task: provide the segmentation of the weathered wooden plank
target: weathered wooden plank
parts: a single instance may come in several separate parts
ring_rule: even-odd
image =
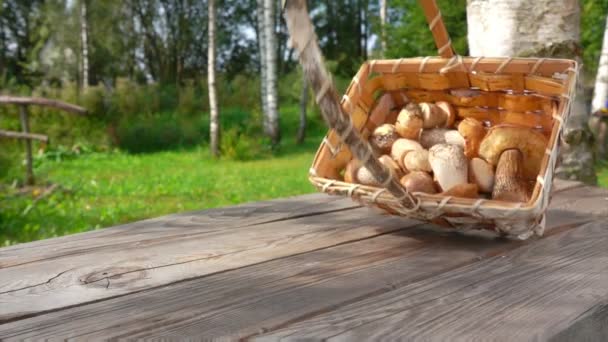
[[[41,134],[32,133],[18,132],[3,130],[0,129],[0,137],[2,138],[23,139],[38,140],[48,144],[49,140],[48,136]]]
[[[417,228],[409,228],[371,239],[346,244],[195,279],[152,290],[50,313],[0,326],[0,336],[40,338],[47,336],[81,337],[87,339],[117,336],[125,337],[174,336],[239,338],[284,326],[292,322],[337,308],[364,298],[386,292],[466,264],[504,253],[525,243],[500,239],[486,238],[481,235],[466,236],[420,224]],[[589,220],[586,215],[577,215],[552,207],[549,214],[551,224],[548,235],[561,233]],[[327,220],[335,220],[328,215]]]
[[[57,100],[35,97],[12,96],[6,95],[0,95],[0,104],[4,104],[27,105],[35,105],[54,108],[62,110],[68,112],[83,115],[87,114],[87,110],[85,108],[75,105]]]
[[[569,328],[599,303],[607,303],[608,296],[608,221],[603,219],[572,230],[557,234],[502,255],[456,269],[403,287],[391,292],[360,301],[328,313],[298,322],[278,331],[259,337],[261,341],[282,339],[291,340],[308,337],[347,341],[360,340],[395,339],[401,337],[423,340],[473,340],[480,337],[489,340],[522,341],[533,340],[546,340]],[[604,330],[590,333],[593,341],[606,334]]]
[[[166,241],[177,237],[184,238],[188,237],[195,238],[202,234],[208,234],[229,229],[251,226],[277,221],[329,212],[352,209],[360,206],[351,200],[340,197],[321,194],[311,194],[282,199],[241,204],[236,206],[181,213],[88,232],[50,239],[42,240],[0,248],[0,271],[5,268],[52,259],[93,253],[131,248],[135,245],[152,243],[156,241]]]
[[[521,243],[482,235],[467,236],[421,224],[417,227],[408,228],[377,237],[268,262],[168,286],[47,314],[6,324],[0,326],[0,335],[7,340],[77,337],[84,340],[93,340],[103,338],[126,338],[173,337],[238,339],[276,328],[293,321],[399,287],[521,245]]]
[[[175,282],[238,268],[279,258],[387,233],[416,223],[399,217],[379,216],[365,207],[351,210],[302,217],[286,221],[279,221],[231,230],[220,230],[206,234],[175,236],[169,239],[141,242],[137,241],[119,248],[98,250],[0,269],[0,322],[81,303],[99,300],[169,284]]]

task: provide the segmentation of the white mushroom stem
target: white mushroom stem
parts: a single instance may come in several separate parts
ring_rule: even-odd
[[[468,176],[468,162],[464,154],[462,147],[455,145],[443,144],[439,144],[432,147],[429,151],[429,161],[437,182],[441,188],[442,191],[446,191],[459,184],[466,184]]]
[[[492,166],[484,160],[479,158],[472,158],[469,163],[469,179],[470,183],[473,183],[478,185],[480,191],[486,193],[491,193],[493,189],[494,183],[494,171]]]
[[[510,149],[505,151],[500,155],[496,171],[495,182],[492,194],[493,199],[498,200],[516,202],[526,202],[530,199],[527,190],[527,183],[523,176],[523,153],[517,149]]]

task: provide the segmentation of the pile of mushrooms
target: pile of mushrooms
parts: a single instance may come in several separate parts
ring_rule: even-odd
[[[399,178],[402,185],[410,192],[469,198],[483,198],[515,202],[527,202],[530,198],[548,142],[547,138],[541,133],[529,127],[500,124],[487,128],[482,122],[472,118],[466,118],[456,123],[457,114],[452,105],[444,101],[433,103],[409,103],[401,110],[394,123],[385,123],[374,130],[369,139],[370,143],[379,157],[379,161],[388,168]],[[347,166],[344,173],[344,180],[348,182],[372,186],[380,186],[370,172],[354,158]]]

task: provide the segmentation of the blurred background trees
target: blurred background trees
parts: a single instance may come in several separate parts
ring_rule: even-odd
[[[84,105],[93,113],[86,123],[73,124],[76,119],[64,117],[39,119],[34,125],[40,125],[59,144],[70,144],[83,140],[97,145],[117,146],[133,153],[209,143],[209,85],[207,81],[209,56],[208,5],[207,0],[1,0],[0,5],[0,86],[5,93],[44,95]],[[215,0],[215,81],[219,108],[226,109],[218,121],[229,124],[221,129],[231,142],[249,139],[252,145],[279,147],[287,116],[295,116],[296,125],[311,130],[315,125],[306,125],[306,119],[318,119],[312,97],[306,92],[294,51],[290,46],[279,0]],[[311,15],[325,56],[339,88],[343,90],[364,60],[383,57],[388,58],[435,55],[436,49],[417,0],[310,0]],[[588,114],[603,38],[608,1],[580,0],[579,41],[576,46],[576,55],[584,62],[584,102]],[[461,55],[471,54],[467,38],[467,0],[437,0],[456,50]],[[10,115],[1,115],[11,108],[0,108],[0,125],[15,125]],[[476,1],[468,1],[470,10]]]

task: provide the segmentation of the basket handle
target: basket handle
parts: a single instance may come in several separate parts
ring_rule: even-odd
[[[337,132],[343,143],[347,145],[355,157],[368,169],[375,179],[395,197],[403,207],[414,210],[420,204],[400,183],[394,174],[376,159],[368,142],[364,140],[355,128],[349,115],[345,113],[339,102],[338,94],[330,74],[325,66],[315,33],[308,12],[306,0],[283,0],[284,14],[292,45],[299,53],[299,59],[305,75],[316,96],[316,101],[327,124]]]
[[[422,8],[428,23],[437,47],[439,55],[444,58],[452,58],[455,54],[452,44],[440,11],[436,3],[436,0],[419,0],[419,3]]]

